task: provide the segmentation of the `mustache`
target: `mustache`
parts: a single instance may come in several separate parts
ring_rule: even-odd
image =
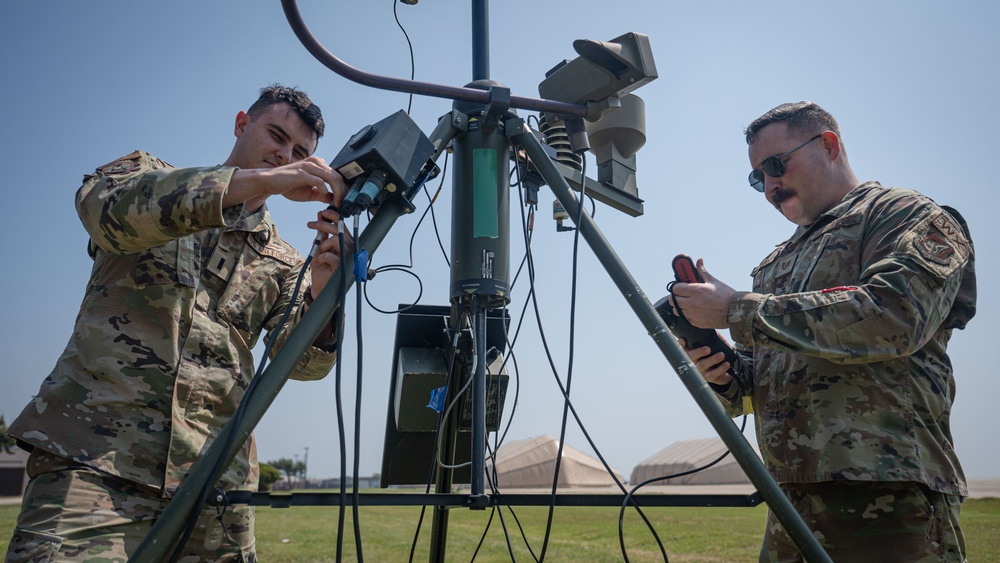
[[[777,188],[772,196],[772,201],[774,206],[779,206],[785,200],[794,195],[794,192],[795,191],[781,188]]]

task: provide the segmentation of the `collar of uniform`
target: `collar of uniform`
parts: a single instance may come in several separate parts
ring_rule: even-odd
[[[840,202],[832,208],[820,216],[816,221],[809,225],[798,227],[788,241],[794,241],[824,226],[848,213],[854,206],[855,202],[867,196],[872,190],[879,189],[883,189],[881,185],[878,181],[868,181],[860,184],[847,193]]]
[[[266,231],[270,232],[271,228],[269,224],[269,214],[265,203],[255,213],[247,214],[245,206],[241,207],[241,212],[240,217],[225,228],[225,231],[247,231],[251,232]]]

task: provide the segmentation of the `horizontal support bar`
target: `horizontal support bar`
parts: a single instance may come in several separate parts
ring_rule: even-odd
[[[294,506],[340,506],[342,499],[345,506],[354,506],[353,493],[321,492],[270,493],[265,492],[231,491],[226,495],[229,504],[263,506],[275,508],[286,508]],[[526,493],[486,495],[489,500],[487,506],[569,506],[620,507],[626,498],[623,494],[556,494]],[[764,501],[758,491],[751,494],[657,494],[633,495],[630,501],[641,507],[755,507]],[[464,494],[404,493],[358,493],[358,506],[428,506],[481,508],[477,497]]]

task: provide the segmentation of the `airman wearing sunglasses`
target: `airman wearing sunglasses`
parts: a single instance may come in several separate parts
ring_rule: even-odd
[[[946,349],[954,328],[963,329],[975,313],[976,292],[973,246],[965,220],[956,212],[912,190],[859,181],[849,165],[839,126],[830,114],[812,102],[781,104],[751,123],[745,131],[752,169],[748,181],[797,229],[753,270],[753,291],[737,291],[713,277],[698,260],[705,283],[673,285],[675,303],[694,326],[728,330],[751,370],[743,387],[735,384],[721,353],[711,355],[707,347],[687,351],[732,416],[754,411],[757,439],[766,466],[834,561],[964,561],[966,548],[958,520],[961,501],[969,492],[954,446],[949,422],[956,386]],[[797,548],[771,512],[760,552],[760,561],[802,561]]]

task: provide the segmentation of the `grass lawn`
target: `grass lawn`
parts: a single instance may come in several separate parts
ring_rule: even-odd
[[[752,508],[649,508],[645,509],[664,545],[671,562],[755,561],[766,513],[765,505]],[[534,561],[541,553],[548,510],[543,507],[516,507],[513,514],[506,508],[502,513],[513,556],[509,550],[499,512],[456,509],[449,512],[446,549],[447,561],[471,561],[485,530],[486,536],[474,560],[482,562],[511,561]],[[257,509],[258,556],[263,563],[336,561],[339,507],[298,507],[283,509],[263,507]],[[618,508],[556,507],[544,559],[551,561],[623,562],[618,538]],[[407,561],[420,515],[420,507],[363,506],[360,511],[363,557],[369,561]],[[968,561],[1000,561],[1000,499],[970,499],[963,505],[961,517],[968,547]],[[663,561],[652,535],[633,510],[625,513],[625,545],[630,562]],[[18,510],[18,506],[0,506],[0,553],[5,552]],[[427,509],[415,551],[414,561],[427,561],[430,549],[431,511]],[[357,561],[350,511],[348,508],[342,552],[344,561]]]

